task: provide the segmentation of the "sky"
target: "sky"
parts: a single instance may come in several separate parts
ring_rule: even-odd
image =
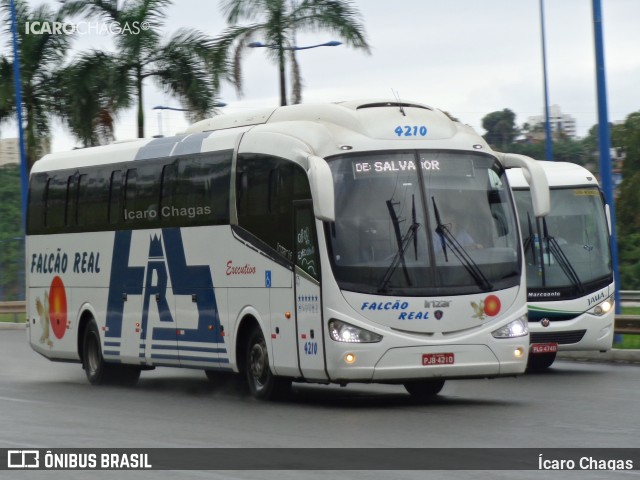
[[[540,0],[358,0],[353,3],[359,9],[372,54],[344,46],[318,48],[300,51],[298,57],[304,84],[303,102],[328,102],[355,99],[392,99],[394,90],[403,101],[416,101],[447,111],[483,134],[482,119],[487,113],[508,108],[516,113],[516,125],[521,126],[530,116],[543,114],[544,104],[540,12]],[[597,121],[597,109],[592,0],[544,0],[549,105],[558,104],[563,112],[576,117],[578,136],[584,136]],[[640,109],[640,0],[601,0],[602,5],[609,121],[624,121],[628,114]],[[219,98],[228,105],[220,110],[222,114],[279,105],[278,68],[266,57],[264,49],[256,49],[247,53],[243,62],[244,94],[239,96],[232,85],[223,84]],[[167,37],[180,28],[195,28],[215,38],[227,27],[217,0],[176,0],[168,10],[163,35]],[[147,80],[143,96],[146,136],[180,133],[188,124],[182,112],[164,110],[160,113],[152,107],[159,105],[180,108],[179,102]],[[93,48],[113,50],[113,39],[106,35],[84,33],[74,39],[74,53]],[[115,132],[117,141],[136,137],[136,110],[119,114]],[[52,151],[69,150],[78,144],[60,122],[53,122]],[[298,46],[310,45],[340,39],[328,33],[297,34]],[[0,32],[0,53],[10,55],[8,34],[3,28]],[[0,137],[16,137],[14,124],[1,128]],[[29,0],[30,5],[57,4],[51,0]]]

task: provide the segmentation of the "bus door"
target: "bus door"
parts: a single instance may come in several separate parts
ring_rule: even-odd
[[[320,380],[327,379],[325,368],[324,347],[324,332],[322,318],[320,278],[320,268],[315,223],[312,201],[294,201],[294,241],[295,285],[297,340],[298,356],[302,375],[306,378]]]

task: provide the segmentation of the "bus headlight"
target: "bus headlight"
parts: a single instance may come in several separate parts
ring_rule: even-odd
[[[331,319],[328,324],[330,336],[334,341],[350,343],[373,343],[380,342],[383,338],[382,336],[367,330],[359,328],[348,323],[333,319]]]
[[[594,315],[601,316],[611,311],[614,305],[614,300],[613,295],[609,297],[602,302],[593,308],[592,312]]]
[[[527,315],[524,315],[504,326],[492,332],[492,336],[495,338],[513,338],[525,336],[529,333],[528,324],[528,320]]]

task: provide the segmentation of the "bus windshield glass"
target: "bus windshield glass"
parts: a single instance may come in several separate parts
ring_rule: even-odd
[[[335,221],[327,225],[332,267],[340,287],[349,291],[387,295],[421,296],[467,294],[502,289],[518,285],[520,281],[519,241],[514,211],[503,169],[493,156],[466,152],[412,151],[404,150],[345,155],[328,158],[334,181],[336,213]]]
[[[578,296],[586,287],[590,290],[609,284],[612,279],[612,266],[609,247],[608,226],[600,193],[597,187],[581,187],[577,188],[557,188],[550,191],[552,208],[550,214],[538,225],[533,217],[530,190],[514,190],[525,248],[525,261],[527,265],[527,281],[529,290],[545,289],[572,292]]]

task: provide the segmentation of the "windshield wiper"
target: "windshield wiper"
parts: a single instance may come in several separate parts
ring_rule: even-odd
[[[415,196],[412,196],[412,222],[404,236],[401,236],[400,227],[400,222],[395,211],[394,204],[391,199],[386,202],[388,209],[394,228],[398,248],[378,287],[378,292],[385,292],[392,276],[399,264],[402,264],[407,283],[410,287],[411,282],[406,265],[405,258],[405,253],[412,239],[414,239],[414,247],[416,259],[417,259],[417,237],[416,233],[421,224],[416,223]]]
[[[448,263],[448,257],[445,249],[447,244],[451,250],[472,277],[480,288],[487,290],[493,289],[492,285],[475,262],[464,248],[457,240],[446,225],[442,223],[438,208],[434,197],[432,195],[432,200],[437,226],[435,231],[440,237],[442,243],[445,259]]]
[[[555,238],[555,237],[549,235],[547,227],[546,219],[543,219],[544,238],[547,243],[547,247],[549,251],[553,256],[560,266],[563,272],[580,292],[584,292],[584,287],[577,273],[573,267],[570,261],[563,251]]]
[[[529,212],[527,212],[528,227],[529,231],[529,236],[525,239],[523,243],[525,257],[529,248],[531,248],[533,265],[537,265],[536,256],[537,258],[535,246],[532,246],[535,237]]]

